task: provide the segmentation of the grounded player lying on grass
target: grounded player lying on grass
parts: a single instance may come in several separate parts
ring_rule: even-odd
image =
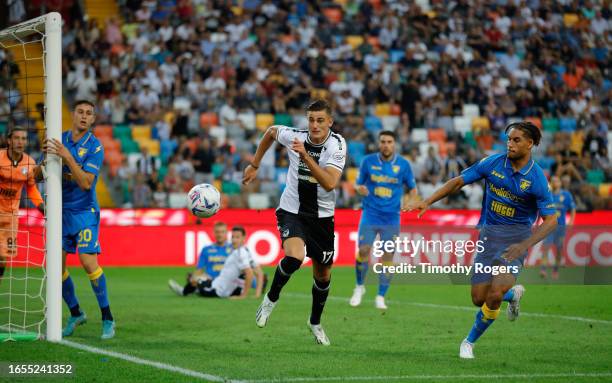
[[[265,275],[260,267],[254,260],[251,253],[245,245],[246,233],[245,229],[241,226],[236,226],[232,228],[232,250],[224,263],[220,273],[217,277],[212,278],[208,275],[202,274],[194,278],[188,276],[185,286],[182,286],[172,279],[168,281],[170,289],[180,296],[186,296],[195,293],[203,297],[213,297],[237,299],[243,299],[247,297],[252,285],[254,279],[257,281],[254,295],[255,299],[260,297],[265,287]]]
[[[484,251],[476,255],[474,263],[486,266],[506,266],[510,272],[500,273],[498,276],[487,270],[472,275],[472,285],[471,294],[473,303],[481,308],[477,313],[473,327],[460,346],[460,358],[474,358],[473,351],[474,344],[499,315],[501,302],[508,301],[508,318],[515,321],[519,314],[519,303],[524,291],[523,286],[517,285],[513,287],[524,262],[528,249],[546,237],[556,226],[556,212],[546,178],[542,170],[531,157],[531,149],[540,143],[541,133],[536,126],[528,122],[519,122],[508,125],[505,130],[508,135],[507,153],[489,156],[462,172],[460,176],[451,179],[424,201],[409,204],[406,210],[419,210],[419,218],[434,203],[457,191],[465,185],[485,179],[484,201],[479,224],[480,231],[479,240],[483,241]],[[532,232],[532,226],[538,217],[538,211],[544,222]]]

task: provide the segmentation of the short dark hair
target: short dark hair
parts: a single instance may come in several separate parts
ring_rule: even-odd
[[[225,227],[228,225],[224,222],[220,221],[216,221],[213,226],[216,227],[221,227],[221,226]]]
[[[244,227],[240,225],[235,225],[237,226],[232,227],[232,232],[237,231],[237,232],[241,232],[243,236],[246,236],[246,231]]]
[[[7,138],[11,138],[13,133],[19,131],[26,132],[27,135],[28,130],[24,127],[20,125],[17,125],[12,127],[8,130],[7,137]]]
[[[512,129],[517,129],[521,131],[525,134],[531,139],[533,140],[535,146],[539,145],[542,135],[540,129],[534,124],[528,121],[521,121],[519,122],[515,122],[508,125],[505,129],[506,134]]]
[[[326,100],[320,99],[318,99],[313,101],[309,104],[307,108],[307,112],[312,111],[325,111],[330,117],[332,113],[331,106]]]
[[[73,110],[77,110],[75,109],[80,105],[85,104],[90,106],[94,109],[94,113],[96,108],[96,107],[94,103],[88,100],[84,99],[82,99],[75,101],[73,104]]]
[[[379,138],[383,136],[387,136],[391,137],[395,140],[397,140],[397,138],[396,133],[390,130],[383,130],[379,132]]]

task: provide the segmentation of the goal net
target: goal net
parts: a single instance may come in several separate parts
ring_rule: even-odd
[[[45,156],[41,150],[42,141],[46,138],[61,139],[61,16],[57,13],[51,13],[0,31],[0,237],[0,270],[2,274],[0,281],[0,341],[46,338],[51,341],[60,341],[61,335],[61,164],[57,156]],[[45,170],[37,187],[45,202],[41,206],[33,188],[36,165],[45,159]],[[45,209],[40,213],[36,205]]]

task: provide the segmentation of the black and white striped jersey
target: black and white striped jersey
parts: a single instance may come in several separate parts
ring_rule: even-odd
[[[292,143],[295,138],[303,142],[306,150],[323,169],[330,166],[336,168],[342,172],[346,161],[346,144],[344,138],[340,135],[330,131],[324,142],[320,144],[313,144],[309,139],[308,130],[300,130],[285,126],[276,125],[277,133],[276,141],[288,148],[289,162],[290,162],[287,176],[286,187],[281,196],[279,208],[295,214],[319,218],[330,217],[334,215],[336,197],[335,190],[329,192],[325,190],[311,174],[310,170],[300,158],[298,153],[290,149]]]

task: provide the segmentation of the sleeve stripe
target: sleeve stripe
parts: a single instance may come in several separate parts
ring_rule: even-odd
[[[343,167],[341,167],[337,165],[332,163],[328,163],[327,165],[326,163],[326,167],[328,166],[332,166],[340,170],[341,171],[343,171]]]

